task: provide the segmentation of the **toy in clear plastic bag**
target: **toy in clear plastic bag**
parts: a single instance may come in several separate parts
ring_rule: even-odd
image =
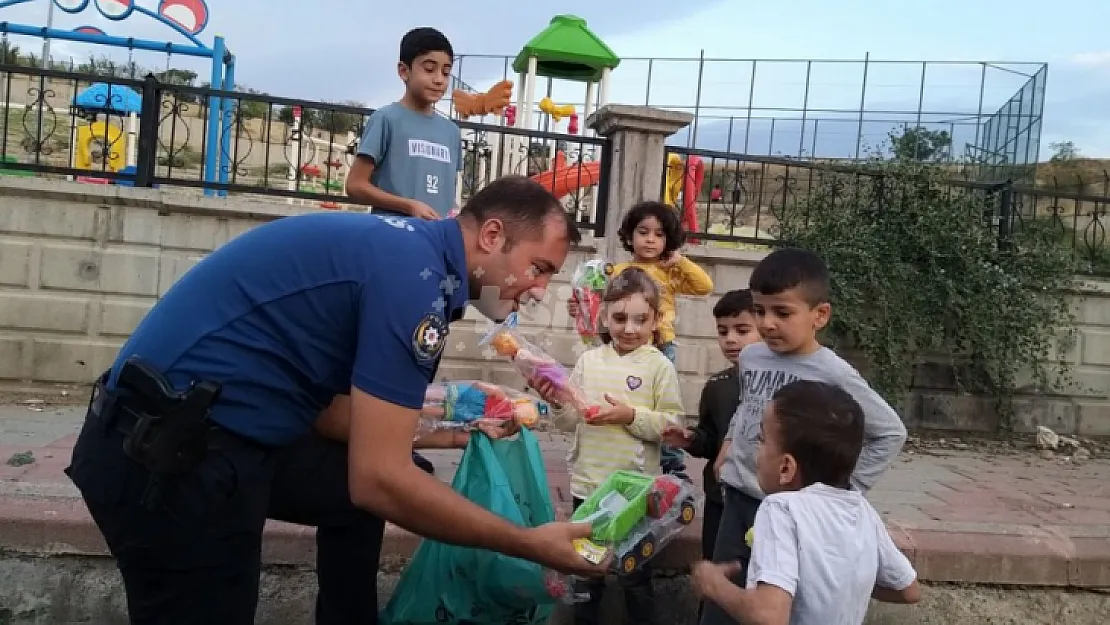
[[[472,427],[482,422],[500,423],[511,420],[523,427],[533,428],[550,415],[549,406],[543,401],[524,393],[482,381],[469,380],[442,382],[430,385],[426,391],[419,432],[424,432],[437,429],[459,428],[463,429]]]
[[[700,496],[694,485],[690,482],[671,475],[654,476],[628,471],[615,471],[595,492],[580,505],[571,518],[571,522],[590,522],[593,528],[590,538],[576,541],[576,547],[581,555],[590,562],[598,563],[611,552],[614,571],[618,576],[627,576],[639,570],[694,520]],[[572,602],[580,600],[580,594],[562,598]]]
[[[613,270],[613,265],[601,259],[593,259],[577,265],[571,279],[572,297],[578,305],[578,313],[575,318],[577,331],[584,343],[594,346],[600,344],[602,296]]]
[[[558,403],[572,407],[585,417],[591,417],[600,411],[600,406],[588,404],[583,391],[571,382],[569,371],[560,363],[541,349],[531,343],[516,329],[517,318],[514,312],[503,322],[494,327],[482,340],[480,344],[487,345],[497,354],[509,359],[515,368],[526,380],[537,379],[550,382],[555,388]]]

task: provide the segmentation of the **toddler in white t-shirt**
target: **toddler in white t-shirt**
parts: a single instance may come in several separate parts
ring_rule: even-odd
[[[756,464],[760,488],[767,494],[757,512],[751,536],[752,554],[748,567],[746,588],[739,588],[727,578],[741,567],[738,563],[696,563],[692,575],[695,591],[742,623],[809,625],[835,623],[839,625],[862,624],[871,598],[894,603],[917,603],[921,594],[912,565],[893,543],[879,515],[860,492],[850,489],[850,479],[864,442],[864,416],[859,404],[846,392],[835,385],[799,379],[783,386],[768,405],[762,420]]]

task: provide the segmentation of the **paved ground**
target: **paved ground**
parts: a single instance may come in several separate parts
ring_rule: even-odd
[[[1000,445],[984,448],[951,441],[947,444],[911,444],[869,496],[883,515],[896,542],[912,557],[922,580],[1043,586],[1110,587],[1110,456],[1096,444],[1093,458],[1078,461],[1063,453],[1046,460],[1035,452]],[[100,553],[103,547],[69,480],[63,474],[82,413],[77,407],[38,404],[0,406],[0,528],[0,550]],[[267,559],[278,562],[312,562],[312,536],[304,529],[275,524],[268,541]],[[563,457],[567,443],[562,435],[543,433],[542,438],[553,496],[564,511],[570,508]],[[696,523],[678,544],[659,557],[676,568],[684,568],[699,552]],[[385,551],[386,566],[407,556],[416,544],[415,537],[391,527]],[[460,452],[428,453],[443,480],[451,480]],[[693,461],[689,470],[700,479],[701,462]]]

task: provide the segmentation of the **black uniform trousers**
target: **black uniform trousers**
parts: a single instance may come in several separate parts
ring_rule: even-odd
[[[65,470],[80,490],[122,573],[132,625],[254,624],[258,599],[263,526],[267,518],[316,527],[318,591],[315,622],[319,625],[375,625],[378,617],[376,577],[384,528],[383,520],[352,505],[347,482],[347,445],[311,435],[288,447],[266,448],[221,428],[213,428],[207,455],[194,470],[156,486],[157,501],[151,506],[143,505],[151,474],[125,454],[123,447],[127,423],[106,427],[93,408],[87,418],[75,446],[70,466]]]

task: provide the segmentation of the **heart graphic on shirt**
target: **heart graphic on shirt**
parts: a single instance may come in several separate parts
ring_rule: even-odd
[[[626,384],[630,390],[634,391],[641,387],[642,383],[642,378],[635,376],[628,376],[626,379]]]

